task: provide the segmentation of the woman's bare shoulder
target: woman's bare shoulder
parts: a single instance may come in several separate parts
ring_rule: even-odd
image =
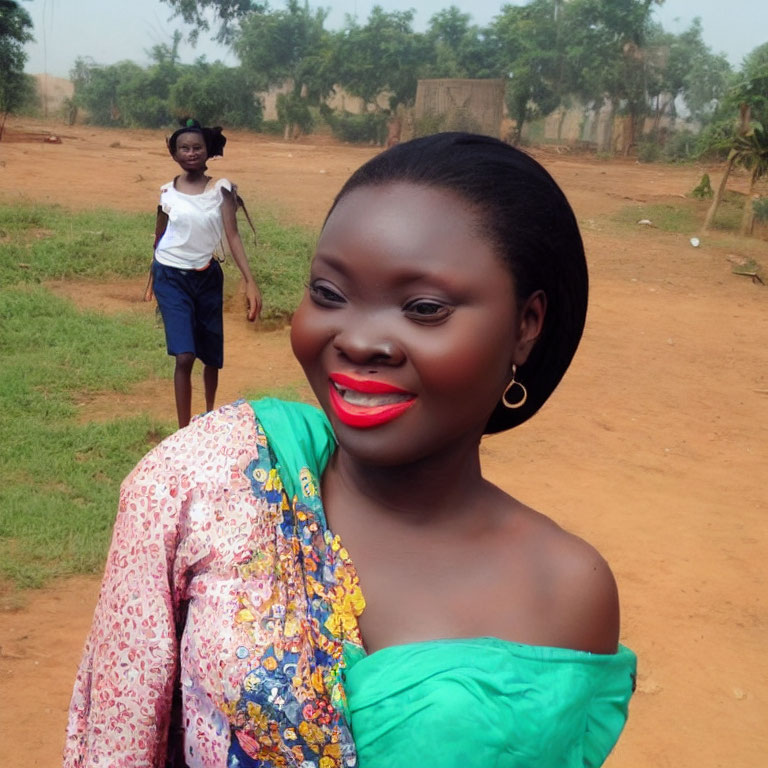
[[[556,645],[596,653],[615,653],[618,645],[619,623],[619,603],[617,586],[611,568],[597,549],[582,538],[565,530],[550,518],[530,508],[519,505],[517,511],[518,523],[510,528],[510,535],[521,537],[525,551],[529,554],[535,583],[540,586],[546,619]]]

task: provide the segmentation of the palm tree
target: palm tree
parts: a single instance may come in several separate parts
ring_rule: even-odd
[[[732,151],[735,155],[735,162],[751,172],[749,190],[745,203],[740,232],[744,235],[751,234],[754,223],[753,198],[755,184],[759,179],[768,174],[768,131],[758,123],[753,126],[744,136],[739,136],[735,141]]]
[[[724,195],[728,178],[736,163],[737,152],[735,146],[736,140],[734,146],[729,152],[725,170],[706,215],[704,223],[702,228],[702,232],[706,232],[712,225],[717,211]],[[744,136],[750,131],[751,113],[751,107],[746,103],[739,104],[740,118],[740,125],[738,133],[738,139]]]

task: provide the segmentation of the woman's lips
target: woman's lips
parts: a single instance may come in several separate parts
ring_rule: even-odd
[[[342,373],[331,373],[329,387],[331,408],[343,424],[358,428],[368,428],[378,426],[393,420],[406,411],[415,401],[415,396],[400,388],[385,382],[356,378]]]

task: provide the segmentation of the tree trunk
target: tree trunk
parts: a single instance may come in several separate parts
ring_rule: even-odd
[[[754,227],[754,220],[753,197],[755,183],[756,181],[754,173],[750,179],[749,191],[745,201],[740,230],[740,235],[751,235]]]
[[[712,202],[708,211],[702,228],[702,232],[706,232],[712,225],[718,208],[722,200],[726,188],[727,180],[733,168],[736,156],[735,150],[731,150],[729,154],[725,170]]]

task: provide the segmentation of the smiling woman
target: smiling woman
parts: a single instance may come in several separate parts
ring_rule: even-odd
[[[65,766],[183,764],[208,768],[313,768],[580,768],[602,764],[625,723],[635,670],[635,655],[619,644],[618,592],[609,567],[593,548],[482,478],[479,456],[480,437],[530,419],[568,368],[583,329],[587,291],[584,252],[572,211],[556,184],[534,160],[497,140],[466,134],[442,134],[398,145],[370,161],[353,175],[335,201],[318,242],[305,297],[292,320],[292,346],[323,409],[273,400],[235,403],[194,421],[148,454],[125,481],[102,592],[72,701]],[[179,720],[170,717],[176,687],[182,692]]]

